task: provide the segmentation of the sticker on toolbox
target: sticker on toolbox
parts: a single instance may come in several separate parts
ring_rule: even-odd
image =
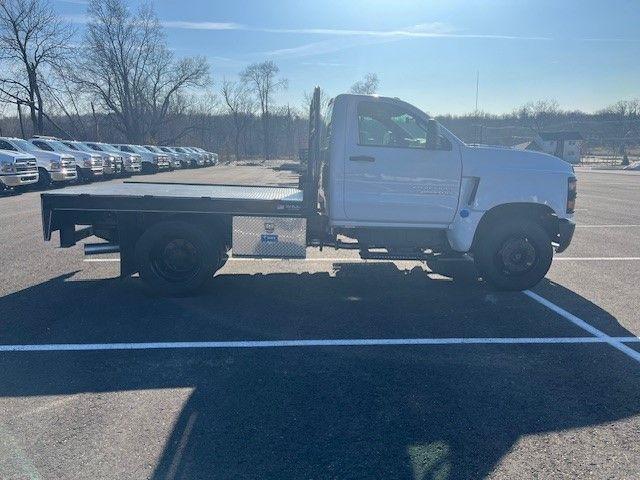
[[[276,234],[262,234],[261,237],[261,242],[266,243],[273,243],[278,241],[278,235]]]

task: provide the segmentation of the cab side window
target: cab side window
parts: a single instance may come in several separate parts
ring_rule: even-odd
[[[49,151],[54,151],[52,147],[46,143],[41,141],[33,141],[32,143],[37,147],[42,150]]]
[[[427,140],[426,127],[421,119],[398,106],[381,102],[375,102],[363,101],[358,104],[358,123],[359,145],[374,146],[425,149]]]
[[[0,140],[0,149],[5,150],[17,151],[17,149],[11,144],[10,143],[3,140]]]

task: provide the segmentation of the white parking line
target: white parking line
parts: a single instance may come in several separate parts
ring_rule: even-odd
[[[554,257],[553,261],[636,261],[640,260],[640,257]]]
[[[391,261],[398,262],[422,262],[419,260],[381,260],[353,258],[328,257],[316,258],[293,259],[279,258],[249,258],[233,257],[228,259],[229,262],[243,262],[247,261],[274,262],[325,262],[358,263],[366,263],[387,262]],[[640,257],[554,257],[553,261],[639,261]],[[120,258],[87,258],[84,262],[92,263],[113,262],[120,262]],[[448,261],[469,261],[462,259],[452,259]]]
[[[608,224],[601,225],[579,224],[575,227],[578,228],[636,228],[640,227],[640,224],[612,224],[606,225]]]
[[[522,292],[532,299],[557,313],[572,323],[598,338],[604,341],[636,361],[640,363],[640,352],[634,350],[623,343],[623,342],[632,340],[623,340],[628,337],[611,337],[590,324],[565,310],[557,305],[535,293],[529,290]]]
[[[326,339],[253,341],[221,341],[114,343],[74,344],[40,344],[0,345],[0,352],[53,352],[78,351],[132,350],[183,349],[260,348],[304,347],[349,346],[371,346],[428,345],[432,346],[447,345],[515,345],[542,344],[586,344],[619,342],[640,342],[640,337],[607,337],[591,336],[589,337],[539,337],[455,338],[407,338],[375,339]]]

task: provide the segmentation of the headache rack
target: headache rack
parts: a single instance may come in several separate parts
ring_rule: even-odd
[[[321,112],[321,90],[319,86],[315,86],[309,112],[309,135],[307,157],[307,166],[306,171],[303,175],[300,183],[303,189],[304,195],[303,203],[306,212],[313,214],[317,213],[318,203],[318,196],[320,176],[321,152],[322,121]]]

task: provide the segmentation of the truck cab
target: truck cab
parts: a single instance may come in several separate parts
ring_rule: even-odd
[[[317,119],[318,151],[315,178],[309,179],[317,185],[317,205],[332,235],[341,234],[357,240],[361,253],[369,257],[371,249],[385,248],[390,255],[413,257],[419,252],[429,251],[444,255],[472,253],[481,274],[504,287],[526,285],[526,281],[517,282],[516,277],[542,278],[551,263],[553,243],[557,251],[563,251],[570,241],[575,226],[572,219],[576,190],[576,180],[571,165],[555,157],[542,153],[505,148],[467,145],[421,110],[396,98],[348,94],[336,97],[330,104],[325,116]]]

